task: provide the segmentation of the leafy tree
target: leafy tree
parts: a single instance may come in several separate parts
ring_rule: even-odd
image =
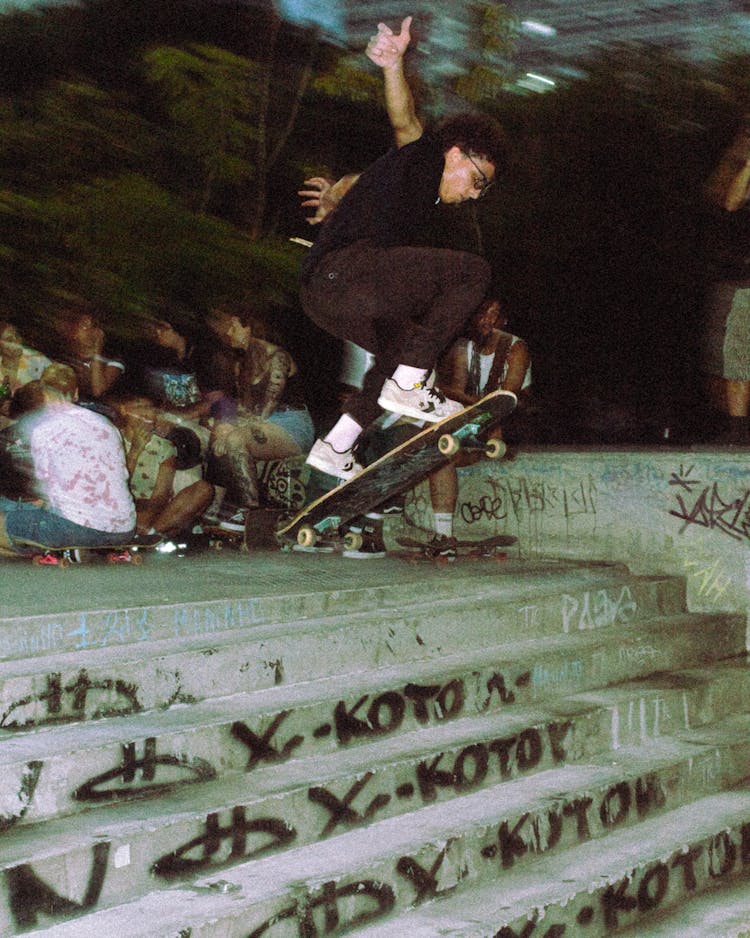
[[[256,114],[257,134],[253,156],[255,167],[254,184],[247,200],[246,224],[253,239],[261,237],[267,207],[269,179],[272,171],[276,166],[290,138],[312,75],[319,39],[317,33],[309,30],[304,39],[304,44],[292,43],[299,51],[292,61],[280,54],[282,35],[282,21],[271,8],[267,13],[263,31],[264,51],[260,61],[261,71],[256,86],[248,90],[257,104]]]
[[[149,163],[152,149],[147,125],[141,117],[129,109],[129,101],[121,94],[116,96],[86,82],[57,81],[26,97],[21,108],[8,103],[0,111],[0,178],[7,187],[26,192],[50,191],[63,184],[93,176],[104,176]]]
[[[508,7],[500,3],[484,3],[473,8],[475,25],[470,34],[478,36],[478,46],[473,52],[472,61],[468,68],[459,75],[455,82],[455,92],[464,99],[477,105],[491,106],[498,95],[502,94],[515,70],[513,63],[517,39],[516,19]]]
[[[178,160],[178,172],[172,176],[197,212],[208,211],[217,187],[227,186],[242,187],[254,176],[255,168],[249,158],[257,142],[258,132],[252,120],[259,109],[258,93],[253,101],[252,91],[257,90],[260,69],[254,62],[212,46],[194,46],[179,48],[161,46],[147,52],[144,61],[147,79],[157,87],[163,99],[166,116],[164,132],[169,156]],[[195,197],[189,196],[194,188]]]

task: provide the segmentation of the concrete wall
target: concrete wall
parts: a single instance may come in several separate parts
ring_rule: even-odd
[[[750,607],[750,451],[695,449],[544,449],[524,448],[500,463],[486,460],[460,470],[459,499],[454,523],[456,536],[474,538],[496,533],[515,534],[518,538],[521,557],[561,557],[592,561],[625,562],[635,573],[675,573],[687,577],[689,609],[696,611],[738,611],[747,614]],[[428,488],[423,484],[407,497],[404,521],[412,528],[431,529],[431,512]]]

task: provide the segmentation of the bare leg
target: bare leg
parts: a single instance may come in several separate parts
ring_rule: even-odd
[[[198,519],[212,501],[214,492],[213,487],[210,483],[204,480],[199,480],[179,492],[165,507],[153,521],[153,527],[161,534],[166,536],[176,534],[184,530]]]
[[[301,451],[296,441],[281,427],[269,421],[259,421],[237,432],[242,432],[248,451],[258,459],[264,460],[284,458],[299,455]]]
[[[740,380],[728,379],[726,383],[726,394],[727,410],[730,417],[747,417],[750,412],[750,381]]]
[[[266,421],[254,421],[243,426],[238,427],[227,434],[224,446],[229,459],[234,482],[242,493],[243,507],[258,507],[259,494],[256,464],[258,460],[280,459],[301,454],[301,450],[295,440],[279,426]]]
[[[429,479],[431,500],[433,512],[454,514],[457,505],[458,495],[458,482],[457,467],[467,467],[481,460],[481,454],[470,452],[460,452],[451,461],[434,472]],[[502,438],[498,429],[491,434],[492,438]]]
[[[454,463],[449,463],[434,472],[429,478],[429,486],[433,512],[453,514],[456,508],[458,493],[458,480],[456,467]]]
[[[255,459],[248,449],[243,439],[239,436],[231,436],[227,441],[227,455],[229,462],[232,479],[235,487],[240,495],[243,507],[257,507],[259,500],[259,489]]]

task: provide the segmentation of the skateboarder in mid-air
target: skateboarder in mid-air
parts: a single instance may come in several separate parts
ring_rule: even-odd
[[[363,429],[384,410],[436,422],[462,409],[462,405],[447,398],[426,380],[439,354],[454,338],[484,297],[492,275],[487,261],[472,252],[442,246],[445,240],[439,229],[445,222],[443,205],[457,207],[484,195],[504,162],[504,135],[499,123],[481,114],[458,114],[424,130],[415,115],[410,125],[396,131],[398,145],[364,171],[326,220],[302,267],[301,299],[304,310],[315,323],[333,335],[356,343],[374,355],[374,363],[365,378],[362,390],[346,400],[346,410],[332,429],[312,446],[307,463],[345,481],[361,470],[352,451]],[[382,24],[368,48],[369,57],[384,68],[386,84],[403,82],[402,59],[409,42],[409,17],[397,36]]]

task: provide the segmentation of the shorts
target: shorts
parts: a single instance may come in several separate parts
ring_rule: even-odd
[[[298,409],[278,410],[271,414],[267,419],[285,431],[298,445],[301,452],[306,453],[311,449],[315,439],[315,432],[311,416],[306,408]]]
[[[705,340],[703,369],[708,373],[732,380],[750,381],[750,283],[746,280],[717,282],[712,288],[707,311],[707,328]]]
[[[106,532],[82,526],[31,502],[15,501],[0,496],[0,512],[5,514],[7,534],[14,547],[22,551],[24,541],[53,548],[64,547],[90,547],[131,544],[136,533],[134,528],[126,532]]]

